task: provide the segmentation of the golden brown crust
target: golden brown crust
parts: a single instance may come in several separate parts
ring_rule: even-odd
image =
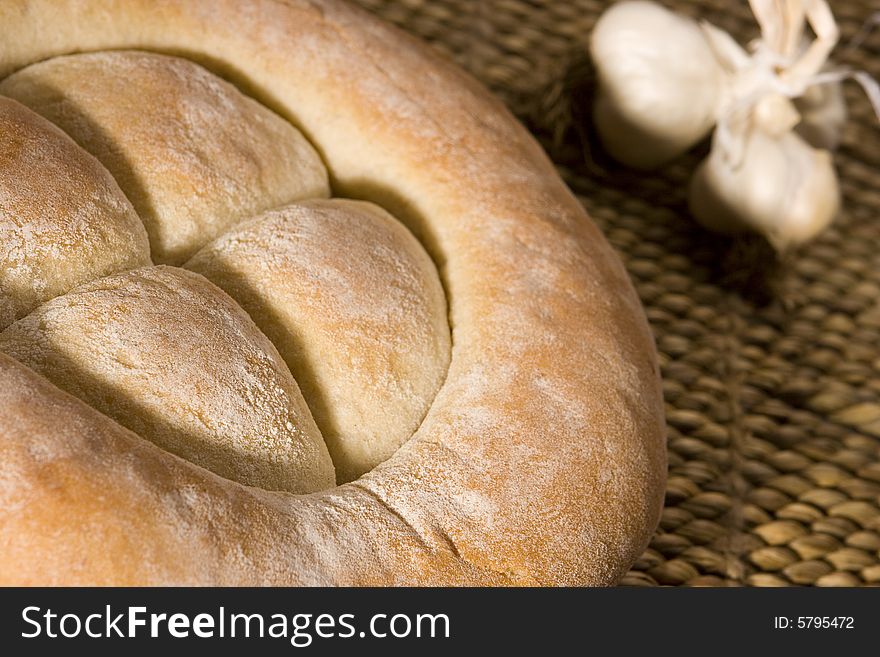
[[[325,157],[337,194],[373,200],[407,222],[437,262],[450,304],[453,347],[448,376],[416,434],[387,461],[355,482],[307,497],[265,492],[223,480],[146,444],[11,360],[0,357],[0,449],[13,465],[0,489],[0,529],[5,540],[3,581],[148,583],[401,584],[606,584],[615,581],[644,547],[659,517],[665,468],[661,396],[652,339],[624,270],[534,141],[499,104],[470,79],[404,35],[335,0],[237,2],[233,0],[30,0],[9,0],[0,6],[0,76],[53,55],[118,47],[181,53],[225,74],[298,125]],[[103,540],[66,520],[91,517]],[[94,486],[114,487],[104,503],[94,502]]]
[[[120,51],[57,57],[26,68],[0,82],[0,94],[14,98],[59,126],[102,163],[113,174],[143,220],[151,242],[153,258],[157,263],[181,264],[200,247],[243,218],[290,201],[330,195],[326,171],[314,149],[293,126],[198,65],[184,59],[134,51]]]
[[[327,489],[335,484],[332,462],[306,403],[275,348],[234,301],[200,275],[165,265],[129,271],[87,283],[41,306],[0,333],[0,350],[40,373],[58,386],[168,451],[227,478],[264,489],[306,493]]]
[[[451,349],[445,296],[434,265],[417,240],[387,212],[368,202],[335,199],[304,202],[271,211],[236,227],[200,251],[184,266],[205,276],[241,304],[277,348],[294,375],[332,456],[339,484],[352,481],[391,456],[417,429],[446,375]]]
[[[58,128],[13,100],[0,97],[0,240],[0,330],[41,303],[67,291],[80,283],[120,271],[150,264],[149,245],[142,223],[110,174],[93,158],[83,151]]]

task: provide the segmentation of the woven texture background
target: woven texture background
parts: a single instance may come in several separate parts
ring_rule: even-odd
[[[836,159],[843,192],[843,209],[832,229],[799,253],[780,263],[759,239],[719,239],[692,223],[686,208],[687,180],[706,148],[699,148],[656,173],[640,176],[609,163],[594,146],[588,129],[592,75],[583,47],[598,16],[610,3],[591,0],[356,0],[359,4],[437,46],[496,92],[541,140],[564,178],[621,255],[638,290],[656,336],[664,380],[669,443],[669,477],[663,518],[650,546],[623,580],[624,585],[792,585],[855,586],[880,584],[880,130],[869,105],[855,84],[845,88],[851,117]],[[855,48],[846,47],[879,7],[871,0],[830,0],[843,35],[834,59],[880,78],[880,27]],[[665,5],[711,21],[743,41],[757,34],[746,0],[665,0]]]

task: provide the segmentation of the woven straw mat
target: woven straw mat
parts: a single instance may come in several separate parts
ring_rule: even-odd
[[[501,97],[542,142],[564,178],[624,260],[655,332],[664,381],[669,449],[669,476],[663,515],[652,543],[621,582],[626,585],[862,586],[880,583],[880,187],[880,130],[868,102],[855,84],[845,85],[850,117],[836,160],[843,193],[843,208],[833,227],[805,249],[780,261],[761,240],[714,237],[693,224],[686,209],[687,180],[707,148],[704,144],[657,173],[639,175],[607,162],[588,127],[593,74],[583,47],[598,16],[609,3],[590,0],[356,0],[360,5],[427,41],[456,60]],[[872,16],[872,0],[831,0],[842,33],[835,60],[880,78],[880,27],[863,36]],[[757,34],[746,0],[673,0],[665,5],[714,23],[744,42]]]

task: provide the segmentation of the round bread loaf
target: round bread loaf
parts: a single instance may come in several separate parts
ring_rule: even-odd
[[[0,257],[33,263],[33,282],[0,291],[11,324],[0,337],[0,579],[3,584],[564,585],[614,583],[644,548],[659,518],[665,472],[663,409],[653,341],[627,274],[534,140],[487,91],[431,50],[339,0],[8,0],[0,5],[0,95],[11,95],[61,127],[72,140],[11,101],[0,102],[20,115],[11,129],[0,117],[0,137],[57,143],[59,164],[43,169],[0,153]],[[44,213],[58,198],[61,211],[82,203],[101,237],[76,234],[68,212]],[[125,254],[139,232],[123,191],[146,228],[154,260]],[[21,241],[12,227],[45,221],[45,241]],[[37,276],[67,267],[77,274],[49,288]],[[185,264],[202,275],[162,264]]]

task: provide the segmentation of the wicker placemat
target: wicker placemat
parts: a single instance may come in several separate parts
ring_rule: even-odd
[[[589,110],[590,70],[583,46],[597,17],[609,3],[590,0],[357,0],[360,4],[438,46],[494,90],[536,132],[567,182],[625,260],[655,331],[664,378],[669,442],[669,479],[662,521],[651,545],[622,582],[631,585],[880,585],[880,129],[868,103],[854,84],[846,88],[851,117],[836,159],[844,196],[844,208],[834,227],[803,251],[781,264],[761,241],[720,239],[696,227],[686,213],[686,183],[701,154],[692,152],[656,174],[637,175],[608,163],[592,145],[585,115]],[[843,35],[835,61],[863,69],[880,80],[880,28],[855,48],[845,47],[871,16],[872,0],[834,0],[832,5]],[[755,35],[756,27],[745,0],[666,0],[666,5],[712,21],[742,40]]]

